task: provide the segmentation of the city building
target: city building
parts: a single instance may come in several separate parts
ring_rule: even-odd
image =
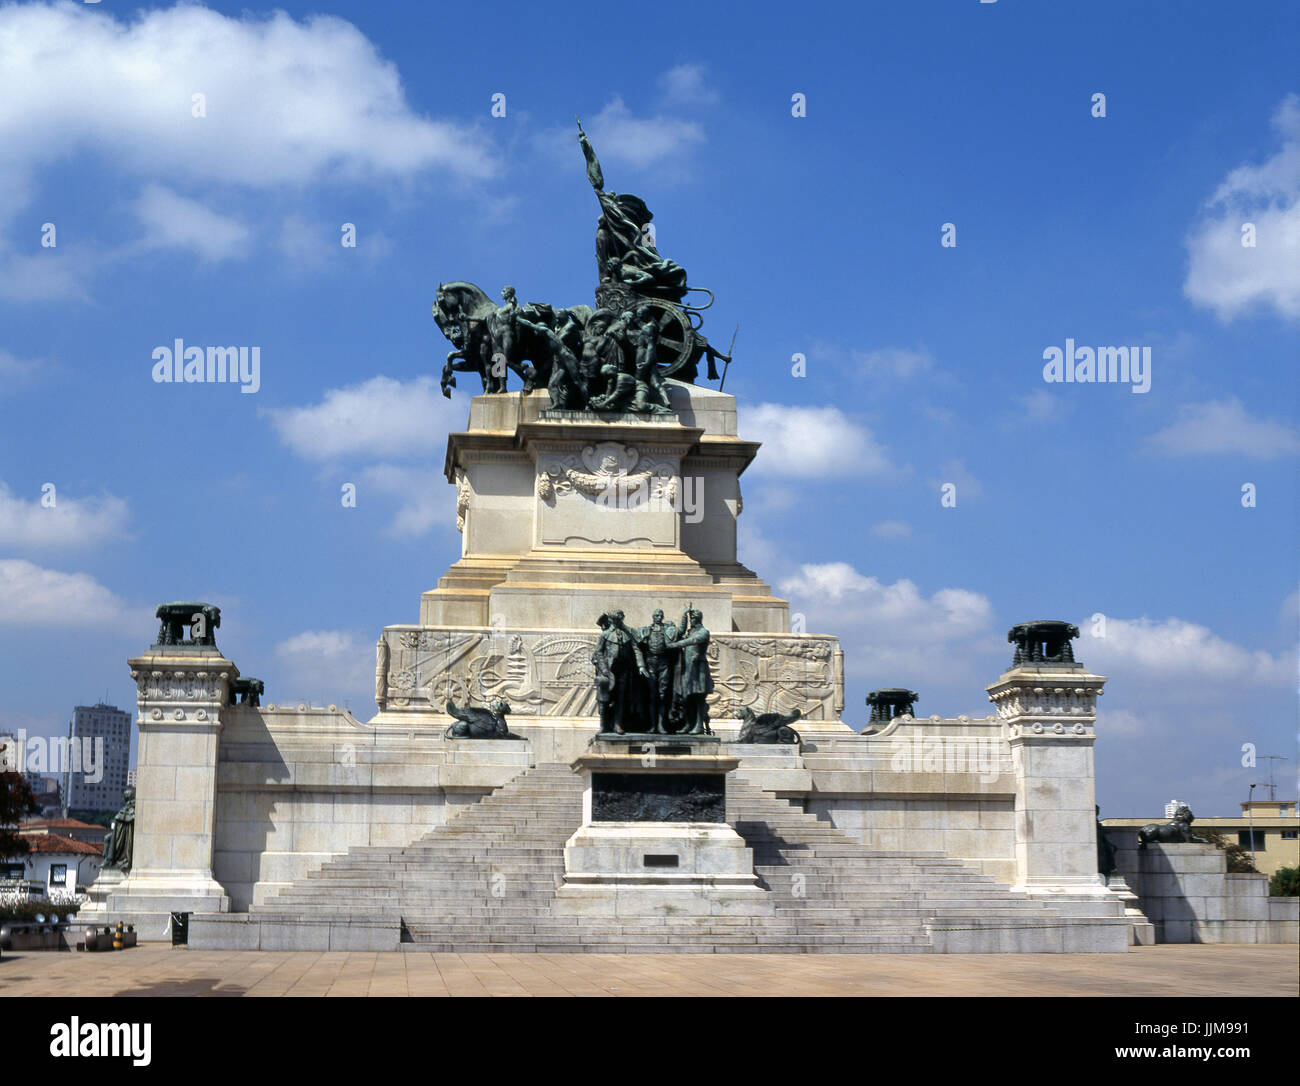
[[[115,811],[121,807],[123,793],[126,787],[129,762],[131,714],[102,703],[91,706],[77,706],[69,729],[69,747],[80,752],[80,761],[70,761],[65,770],[64,800],[66,808],[73,811]]]
[[[1241,803],[1241,816],[1217,817],[1195,816],[1192,832],[1211,831],[1221,834],[1228,843],[1238,843],[1242,848],[1253,852],[1257,870],[1270,876],[1279,868],[1300,866],[1300,819],[1297,815],[1297,801],[1256,800]],[[1135,829],[1153,822],[1163,822],[1167,819],[1148,818],[1109,818],[1101,820],[1104,828]],[[1252,827],[1254,832],[1253,851],[1251,835]]]
[[[59,778],[28,771],[25,775],[41,817],[57,816],[62,810],[62,790]]]
[[[47,898],[78,893],[94,882],[99,872],[103,854],[102,827],[98,843],[92,843],[44,830],[29,832],[25,826],[18,833],[29,841],[30,850],[25,857],[12,857],[0,862],[0,880],[8,883],[25,882],[29,892],[35,894],[43,893]]]

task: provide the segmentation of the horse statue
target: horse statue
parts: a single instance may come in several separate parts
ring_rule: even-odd
[[[485,394],[506,392],[508,368],[522,377],[525,393],[542,383],[551,392],[552,408],[585,406],[586,392],[579,369],[582,332],[591,307],[577,306],[562,310],[534,303],[519,305],[511,286],[503,290],[504,305],[497,305],[478,286],[461,280],[439,285],[432,311],[436,323],[455,349],[448,353],[441,380],[443,395],[450,397],[457,371],[479,372]]]
[[[1193,835],[1191,828],[1194,817],[1190,808],[1184,804],[1178,806],[1171,821],[1164,824],[1151,823],[1141,828],[1138,833],[1139,848],[1149,843],[1190,843],[1197,842],[1206,843],[1204,839]]]
[[[795,729],[789,726],[801,717],[801,712],[797,708],[787,715],[773,712],[757,715],[748,707],[742,707],[736,711],[736,716],[742,723],[741,731],[735,741],[739,743],[770,744],[783,743],[801,746],[801,737]]]

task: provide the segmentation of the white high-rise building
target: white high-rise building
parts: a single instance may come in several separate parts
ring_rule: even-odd
[[[123,793],[126,787],[129,762],[131,714],[102,703],[75,708],[69,732],[70,747],[77,746],[83,751],[94,749],[94,773],[87,773],[85,765],[69,766],[65,773],[64,801],[69,810],[115,811],[121,806]]]

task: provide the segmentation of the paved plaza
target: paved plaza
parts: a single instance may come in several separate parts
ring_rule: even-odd
[[[1295,945],[1162,945],[1135,949],[1124,955],[1042,954],[991,955],[499,954],[332,952],[236,952],[148,946],[112,953],[12,953],[0,960],[0,997],[146,995],[169,996],[908,996],[1297,996],[1300,992]]]

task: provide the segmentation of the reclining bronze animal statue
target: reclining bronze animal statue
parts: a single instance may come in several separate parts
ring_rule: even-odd
[[[1192,843],[1196,842],[1207,843],[1205,839],[1194,836],[1191,827],[1194,817],[1189,807],[1184,804],[1177,808],[1172,820],[1166,824],[1151,823],[1141,828],[1138,833],[1139,847],[1143,847],[1149,843]]]

